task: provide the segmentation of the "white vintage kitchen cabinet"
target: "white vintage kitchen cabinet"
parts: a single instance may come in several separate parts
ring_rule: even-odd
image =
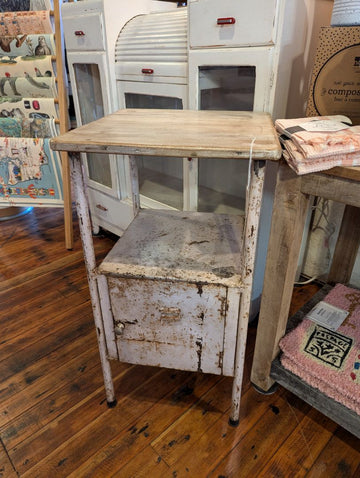
[[[81,232],[108,403],[112,405],[116,401],[109,360],[115,359],[133,363],[224,375],[234,376],[230,424],[238,424],[240,400],[258,228],[266,159],[277,160],[282,154],[270,116],[266,113],[148,109],[124,109],[52,140],[52,148],[71,152],[128,154],[130,158],[132,193],[135,218],[114,247],[100,265],[96,266],[89,216],[79,155],[71,154],[74,185]],[[232,159],[240,161],[250,158],[245,214],[234,215],[209,212],[187,212],[172,210],[140,209],[138,178],[135,157],[136,156],[166,157],[169,162],[179,157],[216,157],[225,162]]]
[[[64,2],[61,9],[69,75],[73,96],[77,126],[84,125],[116,110],[119,106],[115,87],[114,58],[115,42],[119,31],[129,19],[137,15],[162,10],[175,9],[175,5],[168,2],[149,0],[132,0],[128,3],[124,0],[85,0],[77,2]],[[83,158],[87,181],[93,227],[95,234],[101,227],[120,236],[134,216],[129,199],[129,190],[128,179],[124,173],[124,164],[123,157],[110,155],[100,157],[95,153],[90,153]]]

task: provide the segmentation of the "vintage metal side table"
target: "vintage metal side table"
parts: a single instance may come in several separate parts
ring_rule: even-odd
[[[234,376],[230,424],[238,424],[241,389],[258,227],[265,167],[265,160],[278,160],[282,152],[270,116],[265,113],[170,110],[122,110],[53,139],[51,145],[53,149],[71,153],[72,175],[96,327],[108,404],[114,405],[115,397],[109,360],[114,359],[133,363]],[[236,215],[160,210],[140,210],[135,155],[197,158],[250,159],[246,208],[245,215]],[[82,173],[80,152],[112,153],[129,155],[135,218],[100,266],[96,267],[90,223]]]

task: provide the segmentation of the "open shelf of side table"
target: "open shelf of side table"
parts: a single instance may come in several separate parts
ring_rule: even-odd
[[[359,438],[360,438],[360,416],[354,411],[328,396],[318,389],[313,387],[299,377],[288,370],[281,364],[280,356],[277,356],[272,363],[270,375],[276,382],[299,397],[306,402]],[[326,285],[316,294],[295,314],[289,320],[287,328],[287,333],[299,324],[299,323],[314,306],[325,297],[332,287],[330,285]]]

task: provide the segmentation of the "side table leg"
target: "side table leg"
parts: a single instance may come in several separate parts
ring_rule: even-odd
[[[240,305],[236,346],[235,359],[234,378],[232,392],[232,404],[229,422],[231,426],[237,426],[239,422],[239,416],[242,385],[248,327],[252,290],[258,231],[265,171],[265,161],[256,161],[250,166],[252,167],[245,214],[245,227],[243,241],[243,249],[242,254],[243,264],[242,268],[243,288],[240,299]]]
[[[251,376],[251,380],[255,386],[264,391],[268,391],[274,383],[270,376],[271,363],[279,352],[278,343],[285,332],[291,300],[304,226],[310,197],[300,192],[301,177],[297,176],[283,161],[279,166],[274,202],[264,281],[254,355]]]
[[[328,278],[329,283],[335,283],[339,282],[347,285],[351,278],[351,276],[356,259],[360,241],[360,209],[354,206],[346,205],[342,221],[340,230],[335,249]]]
[[[96,271],[96,261],[92,238],[92,233],[91,222],[85,192],[85,186],[82,171],[80,154],[71,154],[71,172],[76,204],[77,214],[78,214],[80,231],[84,254],[84,258],[87,274],[94,319],[97,335],[100,357],[104,380],[107,402],[109,407],[115,406],[116,402],[111,370],[110,363],[107,357],[107,351],[104,328],[100,303],[100,299],[97,279],[98,275]]]

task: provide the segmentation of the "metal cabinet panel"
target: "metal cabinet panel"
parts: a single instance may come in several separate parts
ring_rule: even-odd
[[[223,374],[224,333],[226,321],[227,301],[227,287],[210,284],[202,285],[193,283],[142,279],[114,278],[108,277],[111,305],[115,320],[115,329],[119,359],[126,362],[218,374]],[[233,340],[233,355],[235,345]],[[235,324],[238,317],[234,317]]]
[[[209,47],[257,46],[264,45],[269,45],[274,43],[274,28],[276,8],[276,0],[243,0],[239,1],[229,0],[191,0],[189,4],[189,38],[190,48]]]
[[[69,51],[80,51],[105,50],[105,28],[102,14],[98,12],[93,13],[89,13],[78,16],[72,16],[63,18],[64,35],[66,39],[66,49]]]

